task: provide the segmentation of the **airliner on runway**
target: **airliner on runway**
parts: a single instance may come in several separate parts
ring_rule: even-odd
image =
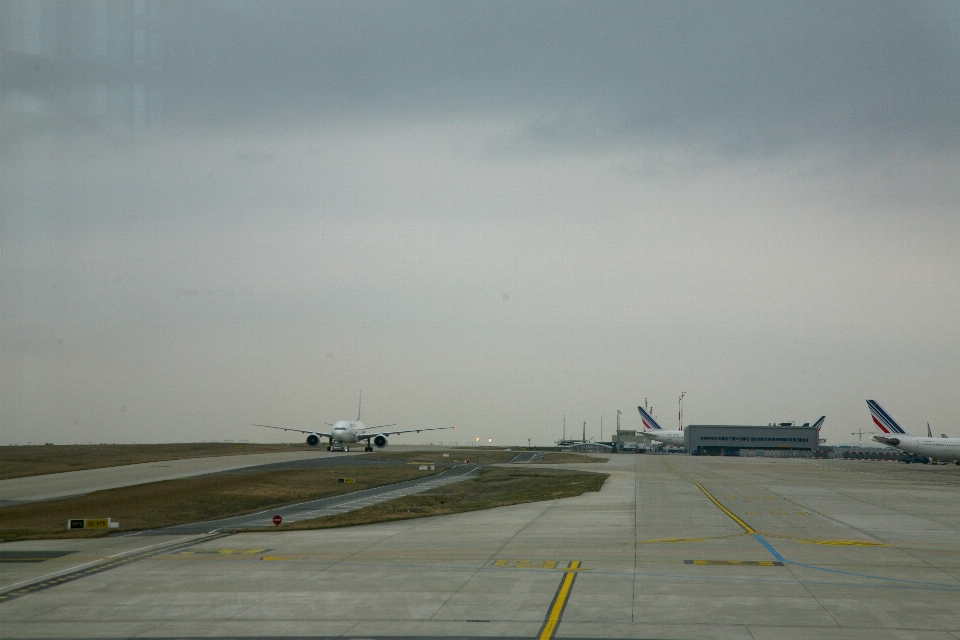
[[[396,426],[391,424],[370,427],[366,427],[360,420],[360,409],[358,405],[358,416],[356,420],[341,420],[329,425],[333,427],[332,432],[327,432],[280,427],[268,425],[255,424],[251,426],[265,427],[308,434],[305,442],[310,446],[318,446],[321,437],[328,438],[328,451],[340,450],[349,451],[349,444],[365,440],[365,451],[373,451],[373,446],[383,448],[388,444],[387,436],[406,433],[457,428],[456,426],[450,427],[427,428],[389,431],[379,431],[387,427]]]
[[[684,447],[684,435],[682,430],[664,430],[657,422],[642,406],[638,406],[644,428],[644,435],[652,439],[668,444],[680,447]]]
[[[875,441],[895,447],[903,451],[929,457],[940,460],[953,460],[960,464],[960,438],[949,438],[945,437],[937,438],[917,436],[910,433],[902,427],[874,400],[866,400],[872,415],[873,422],[884,434],[872,436]]]

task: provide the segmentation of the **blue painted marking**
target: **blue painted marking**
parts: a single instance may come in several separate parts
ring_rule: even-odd
[[[768,542],[759,534],[753,534],[756,539],[778,560],[784,563],[815,570],[855,577],[896,582],[929,586],[944,587],[952,589],[959,589],[960,585],[911,580],[855,573],[800,563],[786,559]]]

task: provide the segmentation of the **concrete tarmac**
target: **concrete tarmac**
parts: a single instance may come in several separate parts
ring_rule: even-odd
[[[331,530],[247,533],[220,538],[192,537],[27,541],[0,545],[0,552],[72,552],[52,559],[0,565],[0,594],[34,583],[38,590],[0,603],[1,638],[194,637],[474,637],[822,639],[960,639],[960,467],[908,465],[890,462],[755,458],[706,458],[622,454],[603,465],[563,466],[613,474],[600,492],[571,498],[454,515]],[[113,568],[57,582],[70,568],[126,552]],[[140,551],[135,546],[154,542],[184,546]]]

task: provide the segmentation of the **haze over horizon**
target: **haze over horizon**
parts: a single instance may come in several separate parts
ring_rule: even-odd
[[[88,4],[0,2],[0,436],[0,444],[284,439],[250,422],[311,429],[354,415],[361,390],[364,422],[408,428],[457,425],[456,441],[547,445],[587,421],[588,437],[612,432],[619,408],[623,429],[639,429],[636,406],[648,398],[665,428],[675,428],[678,395],[685,390],[684,424],[762,424],[828,417],[822,434],[832,443],[856,441],[859,428],[874,434],[865,399],[875,399],[909,430],[960,435],[960,3],[517,3],[107,2],[99,15]],[[390,439],[399,445],[447,440],[425,432]]]

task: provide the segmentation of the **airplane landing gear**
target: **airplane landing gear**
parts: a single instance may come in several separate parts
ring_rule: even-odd
[[[374,450],[372,446],[368,444],[365,448],[365,452],[371,452]]]

